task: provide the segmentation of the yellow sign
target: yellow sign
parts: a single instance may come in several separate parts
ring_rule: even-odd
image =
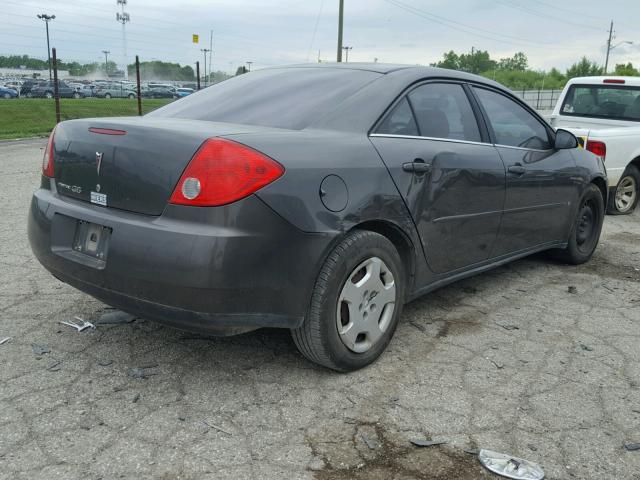
[[[196,44],[199,43],[199,35],[197,34],[193,34],[192,37],[192,42]]]

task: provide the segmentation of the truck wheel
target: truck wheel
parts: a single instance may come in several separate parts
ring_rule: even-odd
[[[564,250],[552,250],[551,253],[556,259],[571,264],[577,265],[587,262],[592,256],[598,244],[601,232],[605,214],[604,203],[602,193],[598,187],[594,184],[590,184],[586,189],[582,196],[578,205],[577,215],[572,226],[567,246]]]
[[[353,371],[362,368],[376,360],[387,347],[395,331],[403,307],[405,283],[404,271],[401,259],[393,244],[384,236],[370,231],[356,230],[349,234],[334,249],[326,260],[316,281],[309,309],[301,327],[292,331],[293,340],[301,353],[311,361],[332,369],[343,372]]]
[[[607,212],[614,215],[620,215],[629,214],[634,211],[638,203],[640,196],[640,171],[635,165],[629,165],[625,171],[613,192],[609,197]]]

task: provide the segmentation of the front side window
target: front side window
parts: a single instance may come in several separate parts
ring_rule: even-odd
[[[489,122],[494,132],[497,144],[508,146],[541,150],[551,149],[548,132],[543,124],[525,108],[506,96],[483,88],[473,87],[488,117]]]
[[[569,90],[564,100],[560,111],[561,115],[601,118],[607,118],[631,121],[640,121],[640,87],[635,87],[604,85],[572,85]]]

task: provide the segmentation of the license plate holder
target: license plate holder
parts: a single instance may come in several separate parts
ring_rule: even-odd
[[[76,229],[73,245],[73,250],[77,252],[99,260],[106,261],[110,236],[112,232],[111,228],[82,220],[77,220]]]

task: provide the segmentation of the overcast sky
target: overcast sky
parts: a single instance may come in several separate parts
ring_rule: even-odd
[[[468,51],[473,47],[489,51],[493,58],[509,56],[518,51],[526,52],[532,68],[547,69],[553,67],[564,69],[582,55],[603,64],[609,23],[613,18],[616,38],[613,43],[633,41],[633,45],[622,44],[613,50],[610,64],[632,62],[640,67],[640,0],[455,0],[345,0],[344,45],[354,47],[349,53],[349,60],[417,64],[427,64],[439,60],[445,50]],[[242,62],[253,61],[253,68],[318,60],[335,61],[336,52],[338,0],[129,0],[126,9],[132,20],[126,26],[129,61],[137,53],[142,61],[154,59],[190,64],[202,59],[200,48],[209,48],[209,31],[213,30],[213,65],[215,70],[234,71]],[[56,14],[56,19],[50,23],[51,44],[58,49],[58,56],[66,60],[103,61],[102,49],[111,51],[111,59],[120,64],[122,60],[122,27],[115,20],[116,0],[0,0],[0,54],[25,54],[46,59],[45,25],[35,17],[39,13]],[[200,34],[200,45],[192,44],[191,34]]]

